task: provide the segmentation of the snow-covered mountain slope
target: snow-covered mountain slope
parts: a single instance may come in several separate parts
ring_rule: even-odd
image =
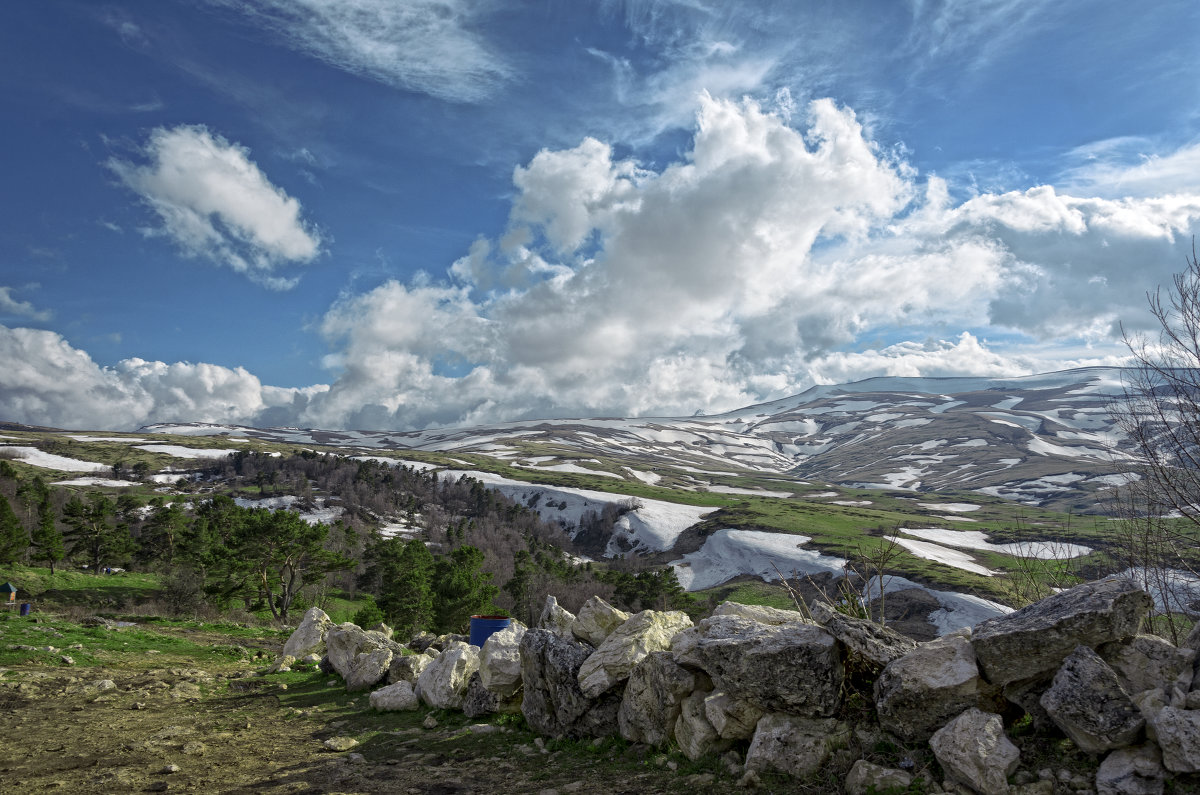
[[[1120,431],[1109,412],[1110,403],[1123,393],[1120,368],[1089,368],[1017,378],[875,378],[840,386],[819,386],[795,396],[716,415],[681,418],[600,418],[513,422],[492,426],[407,432],[333,431],[287,428],[260,429],[194,424],[149,426],[142,431],[174,434],[248,436],[284,442],[382,450],[395,449],[484,454],[535,472],[583,472],[655,484],[666,475],[671,486],[711,488],[713,475],[759,473],[787,480],[808,480],[859,487],[921,491],[974,491],[1034,505],[1078,511],[1094,510],[1098,493],[1120,483],[1129,469]]]

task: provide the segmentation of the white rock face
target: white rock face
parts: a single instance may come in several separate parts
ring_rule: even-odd
[[[372,692],[369,697],[369,703],[371,708],[381,711],[405,711],[418,709],[419,701],[411,683],[407,681],[401,681]]]
[[[501,631],[493,634],[486,640],[480,652],[479,671],[483,687],[503,701],[514,695],[521,685],[520,641],[527,630],[523,625],[513,624]]]
[[[1009,792],[1008,778],[1016,769],[1019,763],[1019,751],[1005,735],[1000,716],[983,712],[971,707],[935,733],[929,742],[935,756],[947,774],[953,779],[984,795],[1003,795]]]
[[[464,698],[471,675],[479,669],[479,648],[460,641],[454,641],[434,660],[424,669],[418,678],[415,690],[418,697],[423,703],[435,708],[461,710]]]
[[[845,795],[866,795],[870,792],[881,792],[895,789],[904,790],[911,784],[912,779],[911,775],[904,771],[885,767],[860,759],[853,766],[847,775],[844,787]]]
[[[881,727],[912,743],[926,740],[940,727],[967,708],[978,705],[982,683],[971,644],[964,634],[952,634],[924,644],[886,666],[875,682],[875,699]]]
[[[750,619],[766,625],[777,626],[795,622],[813,623],[797,611],[780,609],[768,606],[754,605],[747,605],[726,601],[721,604],[713,611],[712,615],[731,615]]]
[[[1163,795],[1165,776],[1161,752],[1153,743],[1120,749],[1109,754],[1100,765],[1096,777],[1096,788],[1098,795]]]
[[[328,628],[325,638],[328,658],[333,668],[346,682],[347,690],[352,691],[370,688],[384,679],[388,672],[393,656],[402,651],[399,645],[377,632],[365,631],[350,622]]]
[[[309,654],[319,653],[324,650],[326,633],[333,623],[327,614],[319,608],[314,607],[306,611],[300,623],[284,645],[281,656],[290,656],[299,659]]]
[[[1145,720],[1118,680],[1116,672],[1093,650],[1081,645],[1068,657],[1055,675],[1051,687],[1041,696],[1040,703],[1054,722],[1083,751],[1096,754],[1129,745],[1136,741],[1145,726]]]
[[[729,740],[750,739],[764,713],[761,709],[745,700],[736,698],[724,692],[718,691],[712,693],[705,698],[705,715],[720,737]]]
[[[1196,652],[1190,649],[1176,647],[1162,638],[1150,635],[1137,635],[1127,643],[1115,643],[1105,644],[1096,650],[1118,675],[1124,688],[1131,696],[1152,689],[1161,688],[1172,698],[1178,693],[1186,695],[1191,685]]]
[[[672,640],[679,632],[692,626],[691,618],[681,611],[664,612],[647,610],[636,614],[618,627],[590,657],[584,662],[579,671],[579,681],[582,692],[589,698],[596,698],[619,682],[627,679],[634,666],[652,652],[664,651],[670,648]]]
[[[1174,773],[1194,773],[1200,771],[1200,712],[1187,710],[1166,706],[1157,712],[1152,719],[1147,721],[1147,734],[1161,747],[1163,763],[1166,769]]]
[[[696,689],[696,675],[674,662],[669,652],[652,652],[633,668],[623,694],[618,716],[620,735],[631,742],[642,742],[655,747],[661,747],[671,740],[680,714],[682,701]]]
[[[707,693],[698,690],[682,700],[680,713],[674,728],[674,736],[682,752],[690,759],[694,761],[706,755],[719,752],[729,747],[730,743],[721,739],[715,729],[708,721],[704,713],[704,700]]]
[[[810,718],[774,713],[764,716],[759,722],[746,757],[746,771],[777,771],[804,778],[818,771],[829,759],[834,748],[848,741],[850,732],[847,726],[831,718]]]
[[[582,606],[571,627],[574,637],[599,648],[609,635],[629,618],[629,614],[614,607],[598,596],[592,596]]]
[[[436,657],[423,652],[422,654],[401,654],[394,656],[388,672],[388,681],[394,683],[405,681],[414,685],[421,673]]]
[[[571,628],[575,620],[575,616],[560,606],[554,596],[548,594],[536,628],[549,630],[559,637],[568,640],[574,640]]]

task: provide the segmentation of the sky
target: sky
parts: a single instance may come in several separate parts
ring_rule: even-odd
[[[352,429],[413,429],[556,417],[675,416],[720,412],[826,385],[877,376],[1019,375],[1126,361],[1120,329],[1154,331],[1146,296],[1185,268],[1200,221],[1200,5],[1191,0],[1132,4],[1118,0],[740,0],[529,0],[45,0],[0,4],[0,420],[68,428],[130,430],[159,421]]]

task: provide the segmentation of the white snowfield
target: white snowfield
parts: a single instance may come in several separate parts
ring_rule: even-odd
[[[962,551],[945,547],[935,543],[916,540],[899,536],[890,536],[886,538],[896,543],[914,555],[918,557],[984,576],[992,576],[996,572],[985,567],[978,563],[968,554]]]
[[[118,479],[110,479],[95,477],[81,477],[67,480],[55,481],[51,485],[82,486],[94,486],[114,488],[122,488],[140,485],[136,482]]]
[[[803,547],[812,539],[806,536],[772,532],[723,529],[711,535],[700,550],[686,555],[681,559],[672,563],[681,586],[688,591],[697,591],[716,586],[744,574],[756,575],[765,581],[778,580],[777,567],[785,576],[826,573],[842,576],[846,560]]]
[[[946,591],[935,590],[898,576],[884,575],[883,580],[883,590],[885,594],[914,588],[928,592],[938,601],[941,607],[929,616],[929,620],[935,627],[941,636],[962,628],[971,627],[987,619],[1013,612],[1012,608],[996,602],[972,595]],[[868,602],[876,598],[879,592],[879,578],[871,578],[863,589],[862,599]]]
[[[14,451],[16,459],[30,465],[48,469],[69,472],[92,472],[111,471],[111,465],[95,462],[89,462],[48,453],[34,447],[14,446],[5,446],[0,448],[6,451]]]
[[[1066,560],[1084,556],[1092,552],[1091,547],[1065,542],[1041,541],[1025,541],[999,544],[991,542],[983,532],[974,530],[953,530],[937,528],[899,528],[904,534],[929,541],[950,546],[968,549],[996,552],[1017,557],[1047,560]]]
[[[223,458],[233,453],[239,452],[237,448],[219,449],[209,449],[191,448],[179,445],[157,444],[137,444],[135,448],[151,452],[156,452],[180,458],[201,459],[218,459]]]
[[[942,511],[954,513],[961,512],[971,512],[979,510],[982,506],[976,504],[962,503],[937,503],[917,502],[919,506],[932,511]]]

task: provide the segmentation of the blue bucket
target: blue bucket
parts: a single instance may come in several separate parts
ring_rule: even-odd
[[[20,616],[29,616],[31,608],[31,603],[23,603],[20,605],[19,612]]]
[[[511,618],[500,616],[471,616],[470,623],[469,644],[482,648],[485,641],[493,634],[508,628],[511,624]]]

